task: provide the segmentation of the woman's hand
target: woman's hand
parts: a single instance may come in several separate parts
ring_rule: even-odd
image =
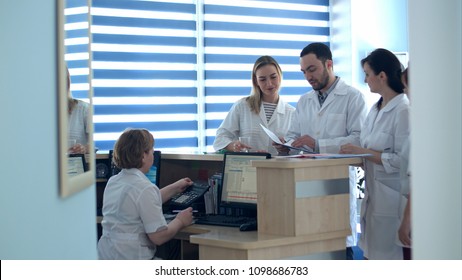
[[[184,227],[191,225],[193,220],[193,211],[192,207],[188,207],[177,214],[176,218],[180,220],[182,223]]]
[[[172,198],[176,194],[184,192],[189,186],[193,184],[193,181],[189,178],[185,178],[181,179],[167,186],[160,189],[161,194],[162,198],[162,203],[165,203]]]
[[[365,156],[365,159],[369,160],[377,164],[381,165],[383,164],[381,160],[381,152],[376,151],[371,149],[368,149],[348,143],[349,144],[341,145],[339,153],[342,154],[367,154],[367,156]]]
[[[411,246],[411,200],[410,196],[409,196],[403,215],[402,221],[398,231],[398,236],[403,245],[407,246]]]
[[[68,153],[71,154],[86,154],[87,152],[87,147],[79,143],[75,144],[75,145],[68,149]]]
[[[193,184],[193,182],[190,178],[186,177],[177,181],[172,184],[171,185],[174,193],[176,194],[184,192],[187,188]]]
[[[343,145],[342,145],[339,152],[341,154],[363,154],[364,152],[362,147],[357,146],[350,143],[347,144]]]
[[[411,227],[410,222],[403,220],[398,231],[398,234],[399,238],[403,245],[407,246],[411,246]]]
[[[158,246],[159,246],[170,240],[183,228],[192,224],[193,219],[192,215],[193,211],[191,207],[185,209],[178,213],[174,220],[169,223],[167,230],[164,230],[151,233],[148,233],[148,236],[151,241]]]
[[[236,140],[227,145],[225,148],[228,151],[236,152],[247,151],[253,148],[249,146],[244,144],[238,140]]]

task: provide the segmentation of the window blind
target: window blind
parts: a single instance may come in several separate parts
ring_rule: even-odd
[[[216,135],[216,131],[234,102],[243,97],[249,95],[252,87],[251,76],[253,65],[257,58],[263,55],[273,56],[279,63],[283,72],[283,79],[280,92],[281,98],[293,105],[298,101],[299,97],[309,89],[309,85],[301,73],[299,63],[299,55],[302,49],[309,43],[315,41],[329,43],[329,0],[302,0],[254,1],[236,0],[232,1],[220,0],[204,0],[204,47],[205,87],[206,147],[207,151],[213,151],[212,145]]]
[[[157,149],[179,152],[193,152],[198,150],[197,92],[196,37],[196,7],[194,1],[133,1],[93,0],[91,11],[92,17],[93,88],[94,94],[94,144],[102,150],[110,150],[123,130],[129,127],[136,128],[141,127],[150,130],[156,139],[155,145]]]
[[[89,46],[90,41],[89,36],[89,9],[87,0],[66,0],[64,13],[65,21],[64,32],[65,30],[65,40],[64,44],[65,48],[65,59],[71,78],[71,92],[73,97],[88,102],[89,90],[90,59]]]
[[[91,49],[92,53],[94,121],[94,134],[95,146],[104,151],[111,149],[122,131],[128,127],[141,127],[149,129],[156,139],[156,149],[168,152],[211,152],[216,130],[235,101],[251,93],[251,73],[254,62],[260,55],[272,55],[279,63],[283,71],[283,80],[280,94],[283,99],[294,105],[302,94],[309,90],[309,86],[300,71],[299,54],[303,47],[312,41],[329,42],[329,0],[279,0],[273,1],[229,0],[93,0],[91,6],[92,24],[91,28],[92,36]],[[84,45],[68,47],[74,53],[83,53]],[[78,84],[79,78],[73,75],[73,88],[84,87]],[[71,35],[77,38],[84,29],[76,29]],[[72,67],[79,68],[78,60],[72,60]]]

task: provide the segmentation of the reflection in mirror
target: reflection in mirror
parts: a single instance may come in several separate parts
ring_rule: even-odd
[[[67,68],[67,85],[68,107],[68,154],[85,154],[89,152],[89,132],[91,125],[89,115],[89,103],[79,99],[73,97],[72,93],[70,89],[71,82],[69,70]]]
[[[57,44],[58,48],[58,78],[59,82],[58,93],[59,133],[60,190],[61,197],[66,197],[94,184],[94,173],[95,151],[93,143],[92,102],[92,96],[90,62],[90,15],[89,10],[90,0],[57,0],[58,34]]]

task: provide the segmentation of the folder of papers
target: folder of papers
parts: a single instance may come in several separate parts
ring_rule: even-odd
[[[265,127],[261,124],[260,125],[265,132],[270,138],[272,140],[276,143],[282,145],[291,149],[299,150],[304,152],[308,154],[304,154],[284,156],[281,157],[303,158],[314,158],[318,159],[337,158],[345,158],[360,157],[364,157],[373,156],[370,154],[316,154],[311,148],[307,147],[303,148],[304,147],[294,147],[290,145],[293,141],[294,140],[287,141],[289,142],[284,143],[270,130]]]
[[[280,158],[303,158],[322,159],[332,159],[347,158],[364,157],[368,157],[373,155],[371,154],[331,154],[327,153],[323,154],[316,154],[312,153],[310,154],[302,154],[283,156],[277,156]]]
[[[218,214],[219,204],[219,200],[218,196],[219,190],[218,191],[219,185],[220,183],[221,185],[222,175],[220,174],[216,174],[212,176],[211,176],[208,181],[210,187],[208,191],[204,194],[205,209],[205,213],[208,214]]]

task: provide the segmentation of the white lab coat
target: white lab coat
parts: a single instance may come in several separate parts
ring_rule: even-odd
[[[390,101],[385,107],[378,111],[376,105],[372,107],[361,133],[361,146],[370,149],[382,152],[381,157],[382,164],[377,164],[365,159],[365,196],[362,203],[361,216],[361,236],[359,244],[367,259],[403,259],[402,248],[396,244],[396,233],[400,224],[400,207],[401,187],[400,178],[401,158],[403,146],[409,135],[409,102],[405,94],[399,94]]]
[[[362,93],[358,90],[348,85],[340,79],[335,87],[329,94],[322,107],[320,106],[317,93],[313,90],[302,96],[297,104],[295,118],[290,130],[286,139],[295,139],[303,135],[308,135],[316,139],[320,153],[338,153],[341,145],[349,143],[359,145],[359,139],[361,128],[366,116],[367,112],[366,104]]]
[[[70,115],[68,119],[68,134],[69,139],[75,139],[77,144],[88,145],[88,137],[90,129],[89,118],[88,116],[89,112],[89,104],[83,101],[78,100]]]
[[[411,185],[410,187],[410,166],[409,162],[410,152],[410,141],[409,136],[405,141],[402,147],[401,156],[400,176],[401,188],[401,194],[400,199],[401,199],[399,212],[400,216],[400,225],[404,217],[404,212],[409,198]],[[407,245],[403,245],[399,238],[399,234],[397,231],[396,236],[396,244],[402,247],[406,247],[411,248],[411,247]]]
[[[340,149],[341,145],[349,143],[360,145],[359,139],[362,126],[366,117],[367,109],[363,94],[358,90],[348,85],[340,79],[329,94],[322,107],[320,105],[317,94],[314,89],[301,97],[297,104],[295,118],[285,140],[295,139],[303,135],[309,135],[316,139],[320,153],[338,153]],[[358,190],[356,184],[357,173],[355,167],[350,167],[350,185],[350,224],[352,235],[348,236],[346,242],[347,247],[356,246],[357,240],[357,196]]]
[[[98,255],[99,259],[153,259],[156,252],[156,245],[151,242],[147,234],[167,229],[167,224],[163,215],[162,208],[162,199],[160,191],[139,169],[133,168],[131,169],[124,169],[116,175],[110,178],[105,189],[103,199],[103,217],[102,226],[103,232],[102,236],[98,242]]]
[[[250,136],[250,141],[251,151],[263,150],[267,151],[273,155],[277,155],[277,151],[272,145],[272,141],[263,130],[260,125],[261,124],[279,136],[284,137],[288,130],[289,126],[293,119],[295,108],[289,104],[285,102],[280,98],[276,108],[270,120],[267,121],[264,109],[262,104],[258,115],[250,110],[250,108],[244,97],[234,104],[220,126],[217,131],[215,140],[213,146],[216,151],[225,148],[230,142],[238,140],[239,137]]]

